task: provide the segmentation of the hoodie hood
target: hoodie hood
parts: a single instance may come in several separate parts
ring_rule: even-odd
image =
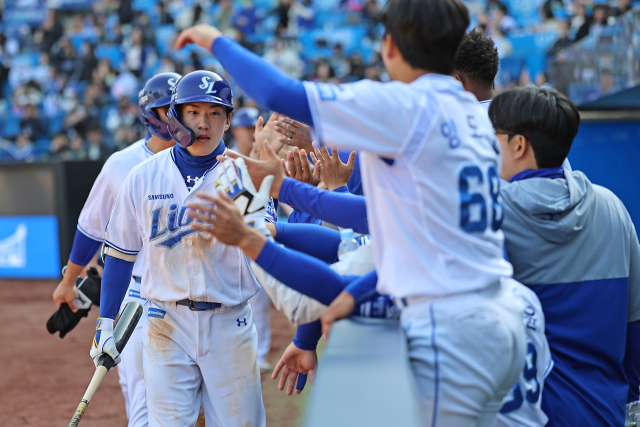
[[[553,243],[564,243],[572,238],[583,229],[590,208],[594,200],[594,191],[591,183],[583,173],[578,171],[569,172],[565,171],[565,178],[532,178],[514,182],[507,185],[500,193],[504,203],[509,209],[504,210],[510,215],[516,215],[524,223],[544,239]]]

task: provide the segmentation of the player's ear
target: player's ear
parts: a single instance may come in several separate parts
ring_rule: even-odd
[[[514,135],[509,143],[514,159],[518,160],[522,159],[527,155],[529,150],[531,150],[531,146],[530,142],[527,138],[519,134]]]
[[[231,115],[233,115],[229,112],[227,116],[227,120],[225,125],[225,129],[223,130],[227,131],[229,129],[230,125]]]

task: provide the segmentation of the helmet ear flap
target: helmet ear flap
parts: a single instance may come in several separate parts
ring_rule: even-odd
[[[195,132],[191,129],[183,125],[178,118],[175,106],[172,104],[167,114],[169,123],[167,127],[168,131],[170,135],[178,144],[184,148],[188,147],[194,143],[196,138]]]

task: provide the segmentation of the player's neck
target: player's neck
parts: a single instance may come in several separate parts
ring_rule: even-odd
[[[409,84],[426,74],[438,74],[429,70],[413,68],[406,64],[402,64],[407,66],[402,67],[398,67],[393,74],[393,80],[394,80]]]
[[[159,138],[153,135],[147,142],[147,146],[152,152],[157,154],[159,152],[172,147],[176,144],[174,140],[166,141]]]
[[[479,87],[477,87],[470,91],[477,97],[477,98],[479,102],[480,102],[493,99],[495,94],[493,88]]]

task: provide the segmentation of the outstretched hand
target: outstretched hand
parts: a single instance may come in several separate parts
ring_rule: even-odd
[[[306,150],[308,153],[312,152],[314,148],[312,142],[309,127],[303,123],[281,115],[275,123],[275,131],[284,136],[279,137],[278,141],[284,144]]]
[[[319,171],[319,179],[327,185],[328,190],[332,191],[339,187],[346,186],[350,178],[354,168],[355,162],[356,152],[352,151],[349,156],[347,163],[343,163],[338,154],[338,150],[324,147],[320,149],[315,149],[315,152],[311,154],[312,161],[314,161],[315,166]]]
[[[312,173],[306,151],[304,149],[300,150],[295,146],[292,150],[287,153],[288,171],[290,177],[299,181],[313,185],[318,186],[320,179],[319,170]]]
[[[275,111],[270,117],[266,124],[264,124],[264,119],[260,116],[256,123],[254,133],[254,140],[256,141],[251,152],[250,157],[256,159],[265,160],[265,155],[259,142],[266,140],[273,151],[277,154],[283,148],[284,144],[278,140],[279,134],[276,132],[275,127],[276,120],[281,116]]]
[[[278,389],[283,390],[287,387],[286,395],[292,395],[299,374],[309,375],[309,379],[312,385],[314,383],[317,364],[317,356],[316,351],[303,350],[291,343],[287,348],[280,359],[275,368],[272,375],[272,379],[276,380],[282,369],[282,374],[279,381]],[[302,390],[296,388],[296,394],[299,394]]]
[[[186,29],[180,33],[175,42],[175,49],[179,50],[190,44],[195,44],[209,51],[213,42],[219,37],[223,35],[218,29],[207,24],[200,24]]]

